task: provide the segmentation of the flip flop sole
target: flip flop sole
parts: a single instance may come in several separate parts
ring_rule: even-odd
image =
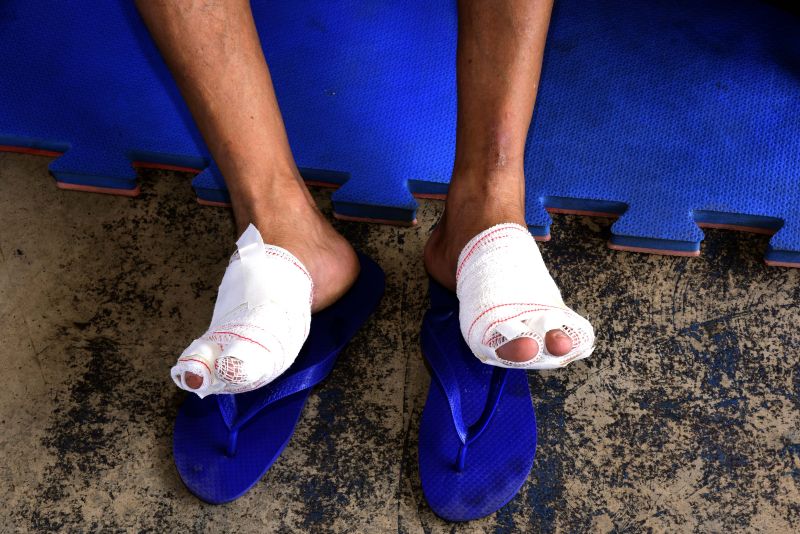
[[[181,479],[189,490],[200,499],[211,504],[220,504],[232,501],[243,495],[259,481],[280,455],[290,440],[310,392],[306,390],[280,400],[269,407],[269,411],[258,414],[239,431],[237,450],[232,456],[227,454],[227,441],[228,429],[212,396],[202,400],[194,395],[189,396],[182,406],[176,420],[173,443],[175,464]]]
[[[536,419],[525,370],[510,369],[496,409],[484,431],[468,446],[463,470],[458,471],[456,461],[461,442],[454,424],[451,402],[438,378],[433,376],[421,420],[419,435],[419,469],[423,492],[430,507],[438,516],[451,521],[466,521],[486,516],[500,509],[514,497],[527,479],[534,462],[536,447]],[[458,312],[456,308],[446,321],[423,325],[422,338],[423,353],[431,366],[443,364],[443,353],[450,368],[446,375],[455,377],[460,393],[462,417],[467,427],[478,420],[483,412],[490,389],[494,368],[481,362],[473,355],[464,341],[458,326]]]
[[[535,417],[532,406],[522,401],[504,400],[493,417],[492,424],[476,442],[470,445],[464,470],[460,472],[455,469],[455,461],[460,442],[456,433],[445,426],[448,422],[452,428],[449,404],[439,384],[432,386],[428,396],[420,430],[419,443],[420,475],[424,494],[430,507],[438,516],[451,521],[466,521],[490,515],[504,506],[516,495],[526,480],[532,468],[535,455],[536,437]],[[526,379],[524,384],[507,383],[506,388],[513,389],[524,388],[529,397]]]

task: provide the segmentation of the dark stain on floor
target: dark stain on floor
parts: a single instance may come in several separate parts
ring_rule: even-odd
[[[517,497],[495,515],[465,524],[449,524],[435,517],[423,501],[417,470],[416,433],[430,378],[419,351],[419,327],[427,302],[427,279],[420,260],[422,247],[441,210],[440,202],[422,202],[416,229],[336,222],[340,231],[387,270],[387,293],[378,311],[342,355],[330,377],[314,391],[287,450],[260,483],[235,503],[215,507],[198,502],[181,484],[171,460],[171,427],[183,395],[170,381],[167,371],[184,346],[207,327],[217,286],[234,245],[229,211],[195,205],[188,174],[152,171],[142,174],[142,196],[132,199],[58,191],[46,171],[47,158],[0,154],[0,326],[5,343],[0,356],[6,379],[0,391],[0,499],[0,532],[32,531],[243,532],[796,532],[800,527],[800,328],[800,271],[766,267],[761,260],[767,237],[708,230],[700,259],[616,253],[606,249],[610,220],[555,215],[552,241],[542,245],[543,254],[570,305],[593,321],[598,335],[596,354],[563,370],[530,374],[529,384],[538,415],[539,443],[534,469]],[[330,216],[329,192],[317,191],[314,196]]]

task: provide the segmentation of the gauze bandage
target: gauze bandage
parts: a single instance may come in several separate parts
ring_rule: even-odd
[[[281,374],[293,363],[309,333],[313,285],[309,273],[297,258],[283,248],[264,244],[259,231],[251,224],[237,242],[238,251],[233,256],[220,285],[210,327],[204,335],[197,339],[184,351],[171,371],[172,378],[179,387],[196,393],[201,397],[215,393],[236,393],[254,389],[270,382]],[[185,379],[186,371],[203,377],[202,386],[196,390],[187,386]]]
[[[537,245],[527,228],[516,224],[500,224],[478,234],[464,247],[458,259],[456,277],[460,311],[459,318],[461,331],[471,350],[482,362],[496,366],[532,369],[550,369],[562,367],[573,361],[589,356],[593,350],[594,332],[590,323],[565,305],[558,288],[546,268]],[[531,338],[539,344],[539,354],[532,359],[521,363],[504,360],[497,355],[496,349],[509,341],[524,337]],[[545,334],[552,329],[560,329],[572,339],[573,348],[567,355],[557,357],[548,353],[544,340]]]

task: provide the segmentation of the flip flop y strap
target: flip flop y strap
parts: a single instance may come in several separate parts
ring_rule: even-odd
[[[336,353],[332,352],[325,358],[316,364],[293,373],[281,376],[252,394],[258,395],[255,399],[251,398],[246,409],[240,409],[236,395],[228,394],[217,395],[216,399],[222,418],[229,430],[227,449],[227,454],[232,457],[236,452],[239,430],[256,415],[273,403],[299,392],[310,389],[323,380],[330,373],[336,360]]]
[[[184,351],[171,371],[172,378],[179,387],[196,393],[201,397],[215,393],[238,393],[258,388],[274,380],[292,364],[309,334],[313,285],[309,272],[296,257],[283,248],[265,244],[258,230],[251,224],[237,242],[238,251],[233,256],[220,285],[211,324],[207,332],[197,339]],[[187,385],[184,377],[188,371],[203,377],[201,388],[193,389]]]
[[[537,244],[526,227],[505,222],[482,232],[469,241],[460,254],[456,271],[457,292],[460,308],[459,316],[461,332],[472,352],[484,363],[501,367],[531,369],[552,369],[589,356],[593,350],[594,332],[590,323],[565,305],[557,286],[547,270]],[[502,359],[495,350],[508,342],[520,338],[534,339],[539,347],[539,354],[525,362],[514,362]],[[565,356],[555,356],[548,353],[544,340],[545,334],[552,329],[561,330],[571,338],[573,347]]]
[[[461,396],[461,388],[455,370],[451,367],[452,363],[447,356],[447,349],[439,345],[437,334],[432,329],[444,329],[444,323],[452,319],[446,311],[432,309],[427,312],[423,326],[423,334],[427,342],[436,346],[436,350],[426,351],[426,356],[432,369],[434,378],[441,388],[447,398],[454,427],[460,441],[459,449],[453,459],[453,468],[458,471],[462,471],[466,468],[469,446],[477,440],[489,425],[501,401],[507,377],[508,369],[497,366],[493,369],[481,415],[473,422],[469,424],[464,420]],[[481,394],[476,391],[472,394]]]

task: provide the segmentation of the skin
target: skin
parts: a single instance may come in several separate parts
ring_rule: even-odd
[[[291,151],[248,0],[207,1],[203,0],[137,0],[137,6],[177,83],[214,158],[226,179],[239,235],[252,223],[258,228],[266,242],[288,249],[307,267],[314,281],[312,312],[320,310],[337,301],[355,281],[360,266],[351,246],[320,213],[302,180]],[[459,0],[457,145],[455,163],[444,215],[425,246],[424,263],[432,277],[454,291],[456,261],[463,246],[478,232],[503,221],[524,224],[523,151],[535,100],[552,0]],[[524,337],[507,343],[496,351],[506,360],[525,361],[538,353],[538,344]],[[571,341],[562,331],[549,331],[544,340],[551,355],[564,355],[571,349]],[[193,389],[202,386],[202,377],[187,374],[186,383]]]
[[[459,25],[457,63],[458,106],[456,156],[444,213],[425,247],[424,258],[426,268],[435,280],[455,291],[455,268],[459,254],[469,240],[483,230],[499,223],[510,222],[525,226],[524,148],[536,98],[547,31],[553,0],[458,0]],[[538,353],[538,344],[533,339],[521,338],[507,343],[496,350],[499,357],[513,361],[526,361]],[[560,330],[550,330],[545,337],[545,344],[551,354],[558,356],[568,353],[572,346],[572,340]]]

